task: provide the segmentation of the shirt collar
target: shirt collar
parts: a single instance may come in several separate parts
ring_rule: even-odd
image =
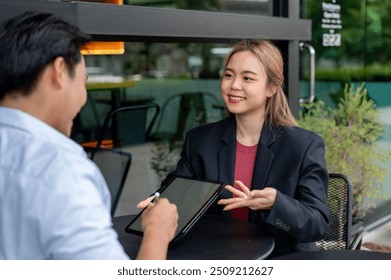
[[[0,126],[12,127],[16,129],[22,130],[27,132],[35,137],[44,139],[45,141],[54,143],[59,146],[65,149],[71,150],[75,152],[82,153],[84,152],[83,148],[78,144],[65,135],[60,132],[46,123],[36,118],[31,115],[20,110],[6,107],[0,106]]]

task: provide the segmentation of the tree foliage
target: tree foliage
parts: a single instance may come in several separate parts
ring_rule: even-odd
[[[378,140],[383,134],[383,126],[380,122],[378,116],[378,112],[373,101],[367,97],[367,91],[363,84],[355,88],[351,85],[345,85],[344,91],[337,108],[326,108],[322,101],[317,102],[308,106],[306,112],[298,122],[301,126],[318,134],[324,139],[326,148],[326,161],[330,173],[342,173],[349,177],[353,185],[353,214],[357,216],[363,216],[370,206],[372,206],[374,201],[384,198],[384,182],[387,174],[387,170],[384,164],[390,157],[390,153],[378,145]]]

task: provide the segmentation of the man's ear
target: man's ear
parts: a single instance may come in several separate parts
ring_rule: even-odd
[[[52,81],[55,87],[62,88],[66,84],[68,76],[69,76],[68,69],[67,65],[63,57],[58,57],[53,61],[52,66]]]

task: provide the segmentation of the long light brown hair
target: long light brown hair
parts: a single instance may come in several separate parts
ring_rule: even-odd
[[[264,67],[267,75],[267,82],[269,87],[273,86],[276,88],[276,92],[272,96],[267,98],[266,102],[265,119],[271,127],[276,128],[283,126],[297,126],[297,122],[291,112],[284,91],[283,59],[280,50],[271,42],[264,39],[245,39],[235,44],[230,52],[225,58],[223,66],[226,68],[232,55],[238,52],[245,51],[249,51],[253,53]]]

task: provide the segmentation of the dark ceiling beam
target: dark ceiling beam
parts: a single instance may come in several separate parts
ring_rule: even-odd
[[[83,31],[93,36],[95,40],[108,41],[134,41],[195,42],[226,42],[246,38],[266,38],[272,40],[311,40],[311,21],[300,19],[290,19],[286,18],[213,12],[143,7],[127,5],[118,5],[83,2],[76,2],[17,0],[10,1],[0,0],[0,21],[27,10],[35,10],[54,13],[76,25]]]

